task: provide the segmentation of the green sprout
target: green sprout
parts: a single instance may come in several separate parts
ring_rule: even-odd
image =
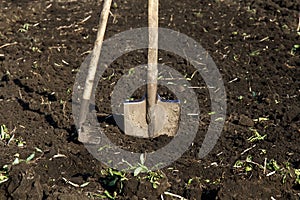
[[[190,178],[187,183],[187,186],[190,186],[193,182],[197,182],[200,183],[200,177],[192,177],[194,178]]]
[[[149,167],[145,166],[145,158],[144,154],[141,154],[140,159],[140,163],[138,163],[138,165],[134,170],[134,176],[138,176],[141,173],[147,173],[147,176],[145,178],[151,183],[153,188],[155,189],[158,188],[159,184],[160,184],[159,181],[161,179],[164,177],[162,173],[163,172],[157,171],[153,171],[147,168]],[[135,167],[130,166],[133,168]]]
[[[125,172],[112,169],[113,168],[108,168],[107,170],[104,170],[103,169],[102,174],[106,176],[101,181],[103,185],[107,188],[114,190],[117,188],[120,190],[116,191],[113,191],[112,195],[107,189],[104,193],[109,199],[116,199],[117,194],[122,192],[124,185],[123,181],[127,180]],[[119,185],[120,187],[117,186]]]
[[[209,179],[205,179],[204,182],[206,183],[210,183],[212,181]]]
[[[295,180],[295,184],[300,185],[300,169],[294,169],[295,174],[296,176]]]
[[[187,183],[187,185],[191,185],[194,179],[192,178],[190,178]]]
[[[243,96],[239,95],[241,96],[238,96],[238,100],[243,100]]]
[[[258,149],[260,150],[260,154],[266,154],[267,152],[267,150],[265,149]]]
[[[109,192],[106,190],[105,189],[104,193],[106,196],[107,197],[112,200],[115,200],[117,197],[117,192],[115,192],[117,191],[113,192],[113,195],[109,194],[111,193]]]
[[[273,171],[279,171],[280,170],[280,166],[278,165],[276,160],[272,159],[271,159],[268,164],[267,167],[269,169]]]
[[[292,56],[295,56],[297,51],[300,51],[300,44],[296,44],[294,45],[293,46],[291,50],[290,53]]]
[[[123,185],[122,182],[129,179],[126,178],[126,176],[125,172],[121,171],[118,171],[111,168],[108,168],[108,176],[110,180],[109,185],[110,186],[115,186],[118,181],[120,181],[121,185],[121,189]]]
[[[290,167],[290,163],[288,162],[283,163],[285,164],[285,166],[281,168],[282,182],[282,183],[286,183],[286,180],[288,174],[290,178],[291,177],[292,177],[291,169]]]
[[[234,165],[233,167],[236,168],[242,168],[244,166],[244,162],[240,160],[237,160]]]
[[[15,130],[15,129],[9,132],[6,126],[4,124],[0,126],[0,142],[2,141],[5,145],[9,145],[14,139],[14,134],[13,134]]]
[[[146,165],[145,167],[145,158],[144,154],[141,154],[140,157],[140,163],[137,164],[139,165],[135,168],[134,172],[134,176],[137,176],[141,173],[147,173],[151,171],[151,169],[150,171]]]
[[[118,4],[115,2],[113,2],[112,7],[116,9],[117,7],[118,9]]]
[[[15,141],[17,146],[20,147],[24,147],[26,143],[27,142],[23,141],[23,139],[19,138],[21,139],[16,139]]]
[[[264,140],[267,135],[266,134],[262,136],[263,135],[260,135],[258,131],[255,129],[250,128],[250,130],[255,134],[246,140],[250,141],[248,142],[253,142],[261,140]]]
[[[254,122],[260,122],[267,121],[270,119],[265,117],[264,117],[260,117],[256,119],[253,119]]]
[[[15,139],[15,135],[12,133],[14,133],[16,129],[11,130],[13,131],[8,131],[7,127],[4,124],[0,126],[0,142],[2,141],[5,145],[9,145],[12,141],[13,142],[19,147],[25,147],[23,146],[27,143],[21,138]]]
[[[17,152],[14,156],[15,158],[13,162],[12,161],[12,165],[16,165],[21,164],[19,163],[23,160],[20,161],[19,156],[21,155],[18,153]]]
[[[150,181],[149,182],[153,185],[151,186],[155,189],[159,187],[158,186],[160,185],[159,179],[160,180],[165,177],[163,175],[160,171],[154,172],[155,171],[150,171],[147,176],[146,179]]]
[[[37,47],[33,46],[32,48],[31,46],[31,50],[34,52],[36,52],[41,53],[42,51]]]
[[[26,33],[29,29],[30,24],[26,23],[19,29],[19,32]]]
[[[3,169],[0,168],[0,184],[6,182],[9,178],[9,169],[11,166],[21,164],[19,163],[24,162],[28,164],[29,162],[33,160],[35,156],[35,152],[34,152],[28,156],[25,160],[23,159],[19,159],[20,155],[21,154],[17,153],[14,155],[15,159],[14,160],[11,164],[5,165],[1,168]],[[37,153],[38,152],[42,152],[43,151],[38,148],[36,148]]]
[[[262,168],[262,166],[255,162],[253,162],[253,157],[250,155],[249,154],[245,160],[237,160],[234,165],[233,167],[237,169],[242,169],[245,173],[249,172],[253,170],[253,166],[255,165],[259,167],[260,168]]]
[[[248,163],[245,161],[237,160],[239,161],[236,161],[233,167],[238,169],[242,169],[243,171],[248,172],[252,171],[253,167],[252,164]]]
[[[252,165],[253,161],[253,157],[250,155],[248,155],[246,159],[246,161],[245,172],[249,172],[252,171],[253,167]]]
[[[0,168],[0,184],[1,184],[9,180],[8,170],[8,166],[6,165],[5,164],[2,168],[1,170]]]
[[[38,69],[39,67],[38,61],[34,61],[32,64],[32,69]]]
[[[237,62],[239,59],[239,55],[234,54],[233,59]]]
[[[4,124],[0,126],[0,140],[2,141],[6,141],[10,139],[11,137],[6,126]]]
[[[25,161],[27,163],[31,161],[35,156],[35,152],[34,152],[28,156]]]
[[[258,56],[260,54],[260,50],[256,50],[252,52],[251,51],[250,56],[255,57],[253,56]]]
[[[135,72],[135,68],[130,68],[128,72],[128,76],[130,76],[134,74]]]
[[[106,144],[106,145],[103,146],[98,149],[99,152],[104,150],[107,149],[113,148],[111,146]]]
[[[71,88],[67,88],[66,92],[68,95],[72,93],[72,89]]]

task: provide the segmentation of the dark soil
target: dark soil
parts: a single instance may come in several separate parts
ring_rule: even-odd
[[[176,0],[160,1],[160,26],[182,32],[200,43],[211,54],[223,77],[227,95],[227,117],[222,134],[213,150],[203,159],[198,159],[198,152],[210,121],[210,103],[207,89],[201,75],[196,73],[190,81],[191,86],[200,87],[195,89],[201,109],[200,124],[197,136],[192,146],[182,157],[168,167],[161,169],[163,177],[158,188],[154,189],[147,179],[126,174],[128,180],[120,181],[120,177],[110,177],[103,172],[107,167],[95,159],[77,139],[77,134],[72,115],[72,90],[77,71],[93,46],[102,4],[94,0],[26,1],[2,0],[0,20],[0,124],[5,124],[13,138],[9,144],[4,140],[0,141],[0,177],[5,174],[10,178],[0,185],[0,199],[93,199],[107,198],[103,191],[117,192],[118,199],[165,199],[177,199],[163,192],[168,192],[190,199],[300,199],[300,175],[295,174],[295,169],[300,169],[300,56],[298,24],[300,7],[299,0],[272,0],[242,1]],[[101,122],[111,140],[124,148],[137,152],[155,150],[168,143],[172,138],[163,136],[150,140],[125,137],[110,118],[110,95],[116,81],[131,68],[137,65],[147,63],[146,51],[138,51],[119,57],[104,74],[106,78],[115,73],[108,79],[102,79],[99,83],[96,97],[97,110]],[[135,0],[115,0],[106,33],[106,39],[129,28],[147,27],[147,1]],[[190,78],[194,71],[193,67],[184,60],[166,52],[160,52],[161,63],[166,63]],[[266,137],[262,140],[251,142],[247,140],[254,134],[255,130]],[[35,151],[35,156],[32,160],[12,165],[18,153],[21,160],[28,158]],[[159,92],[163,96],[172,98],[172,94],[161,88]],[[107,188],[106,180],[117,180],[113,188]],[[24,147],[17,147],[17,141],[25,141]],[[89,182],[88,186],[76,187],[73,183],[80,185]],[[267,119],[258,122],[259,117]],[[136,95],[141,94],[142,88]]]

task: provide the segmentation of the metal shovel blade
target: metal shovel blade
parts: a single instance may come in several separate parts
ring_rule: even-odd
[[[165,135],[172,136],[176,135],[178,127],[179,118],[180,114],[180,106],[179,101],[175,100],[173,101],[167,100],[169,101],[163,101],[158,95],[157,99],[157,103],[154,107],[153,113],[155,117],[155,126],[154,133],[153,137],[157,137],[161,135]],[[124,131],[126,135],[144,138],[149,138],[149,134],[148,127],[149,129],[146,119],[146,99],[142,99],[141,101],[133,101],[124,103]]]

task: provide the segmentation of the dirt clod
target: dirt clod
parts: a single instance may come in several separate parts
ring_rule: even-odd
[[[239,120],[239,124],[244,126],[253,127],[254,125],[254,123],[252,119],[247,116],[242,114],[241,116],[240,114]]]

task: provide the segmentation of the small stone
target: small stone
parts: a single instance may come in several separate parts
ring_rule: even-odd
[[[239,124],[244,126],[253,127],[254,125],[254,123],[252,119],[247,116],[243,114],[241,116],[240,114],[239,120]]]
[[[271,99],[267,98],[266,98],[264,99],[263,99],[265,103],[270,104],[271,104]]]

